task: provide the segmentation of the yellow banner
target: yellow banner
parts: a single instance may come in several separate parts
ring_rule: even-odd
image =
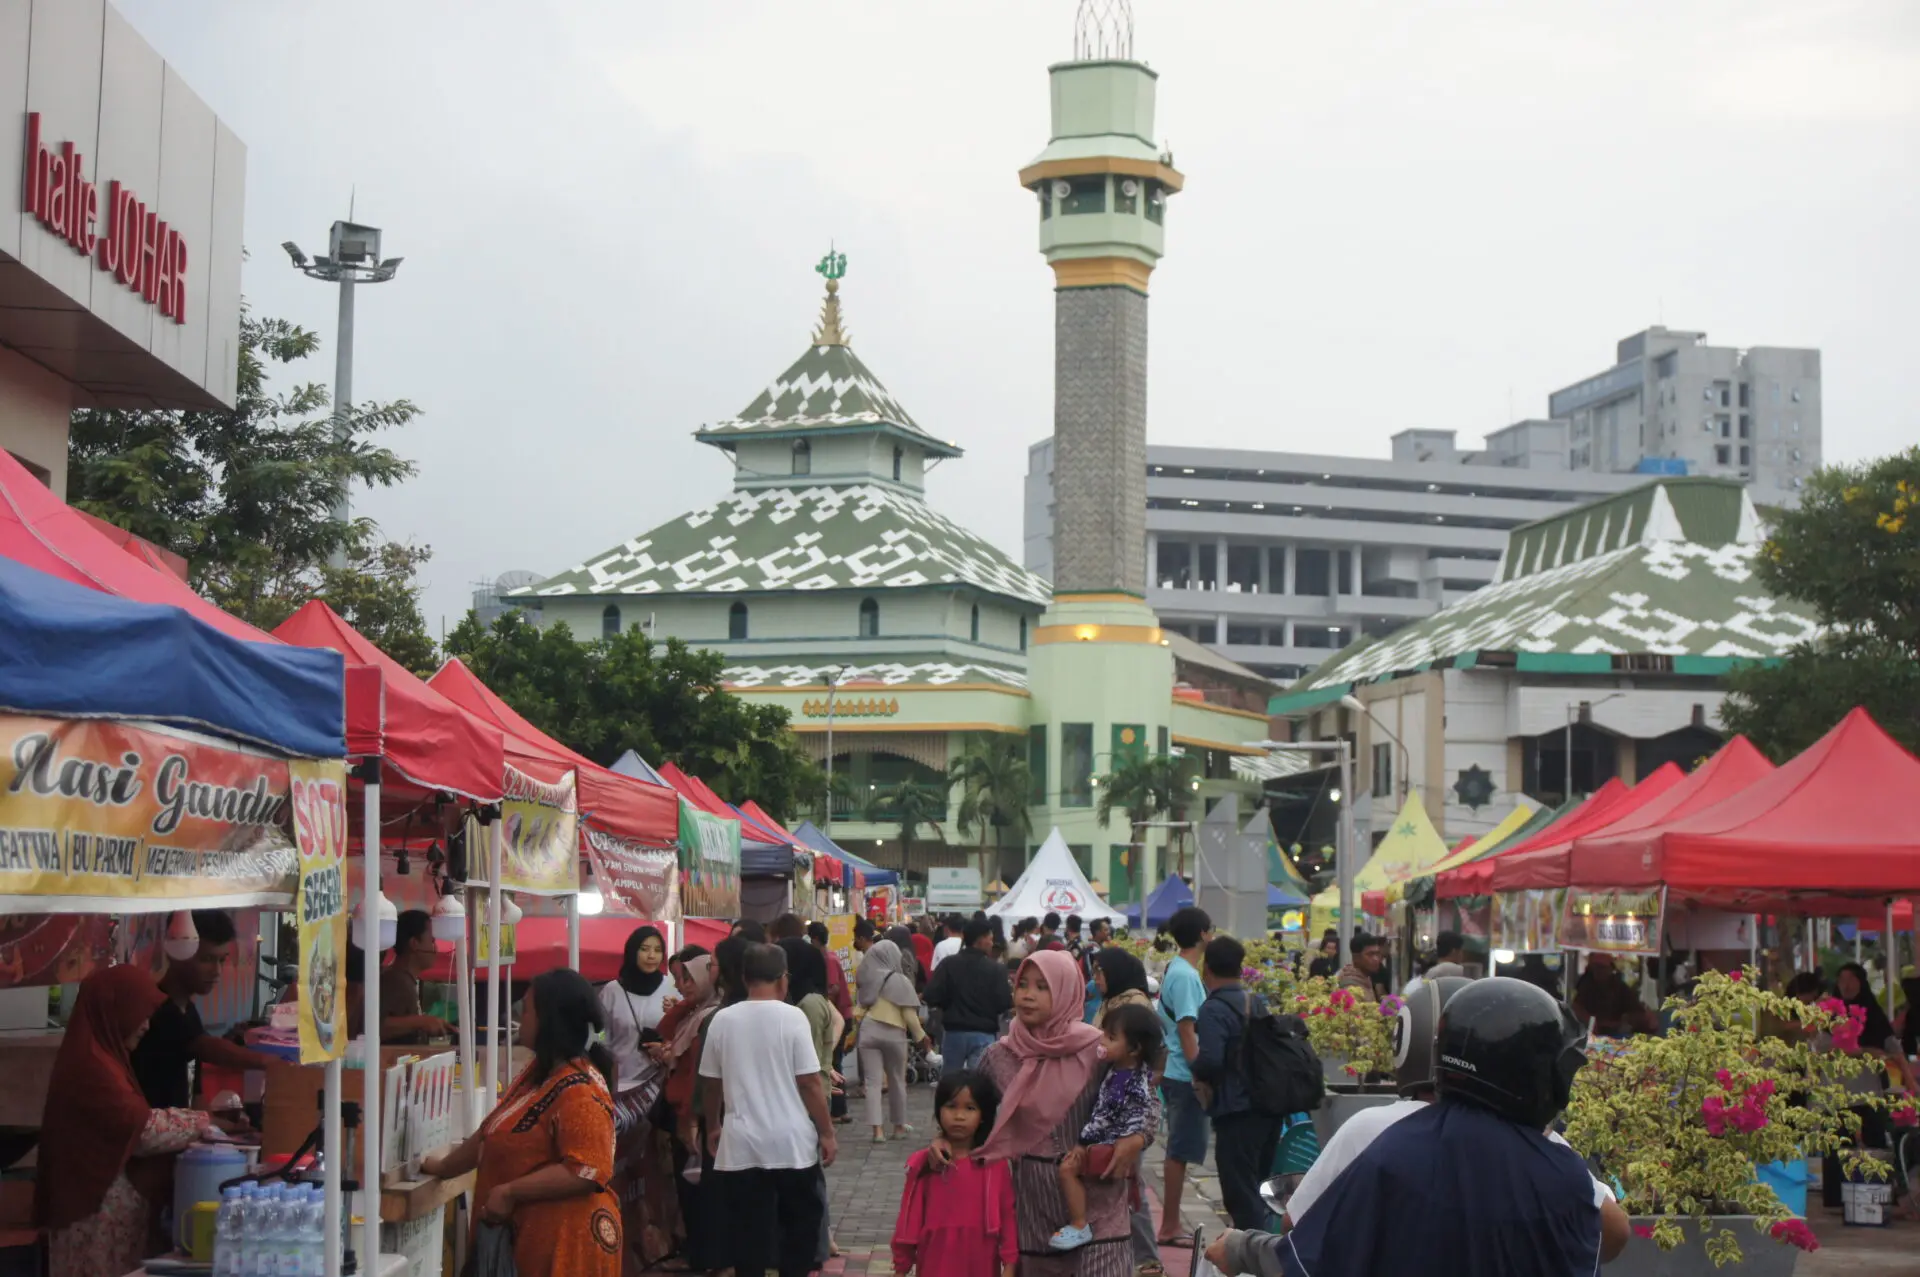
[[[1665,888],[1648,890],[1596,891],[1575,889],[1567,892],[1560,940],[1563,948],[1626,955],[1660,956],[1665,904]]]
[[[304,1064],[320,1064],[343,1057],[348,1036],[344,976],[348,923],[344,861],[348,836],[345,765],[341,760],[290,763],[293,823],[300,868],[297,905],[299,1033],[300,1060]]]
[[[297,864],[288,829],[289,773],[286,761],[195,735],[104,720],[78,721],[0,714],[0,895],[16,897],[11,912],[108,913],[159,912],[183,908],[287,907],[292,902]]]
[[[501,876],[505,889],[537,895],[568,895],[578,890],[578,812],[574,772],[566,772],[558,782],[542,782],[508,765],[506,772],[502,819],[504,823]]]

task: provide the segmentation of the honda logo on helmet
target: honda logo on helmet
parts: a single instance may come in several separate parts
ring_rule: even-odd
[[[1443,1054],[1440,1058],[1443,1065],[1470,1073],[1477,1074],[1477,1068],[1471,1063],[1456,1057]]]

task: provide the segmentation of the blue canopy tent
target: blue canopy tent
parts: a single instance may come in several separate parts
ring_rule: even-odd
[[[1178,910],[1194,903],[1192,891],[1185,882],[1176,875],[1171,875],[1150,893],[1145,902],[1145,925],[1157,927],[1165,923]],[[1127,906],[1127,918],[1130,926],[1142,925],[1140,901]]]
[[[775,835],[745,813],[736,805],[729,804],[729,808],[741,822],[741,876],[772,877],[791,877],[794,869],[794,851],[789,843],[777,840]]]
[[[0,558],[0,633],[5,635],[5,659],[0,661],[0,711],[57,717],[146,720],[209,733],[297,757],[338,758],[345,755],[344,662],[338,652],[276,643],[255,643],[233,637],[173,606],[135,602],[54,578],[10,559]]]
[[[900,881],[898,872],[881,868],[838,846],[811,822],[807,821],[793,830],[794,837],[817,852],[829,856],[862,873],[867,886],[897,885]]]
[[[634,751],[630,749],[608,768],[613,772],[663,787],[672,788],[659,772]]]
[[[1270,909],[1287,909],[1306,908],[1310,903],[1310,899],[1278,886],[1268,885],[1268,905]]]

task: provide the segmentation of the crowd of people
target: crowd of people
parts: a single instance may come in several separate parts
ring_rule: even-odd
[[[507,1226],[521,1277],[634,1277],[644,1271],[813,1273],[836,1252],[825,1181],[856,1099],[873,1142],[911,1141],[892,1246],[896,1273],[936,1277],[1113,1277],[1158,1271],[1161,1248],[1194,1245],[1181,1220],[1191,1177],[1212,1149],[1224,1208],[1236,1228],[1209,1249],[1228,1275],[1399,1271],[1400,1241],[1375,1237],[1363,1266],[1348,1267],[1352,1236],[1375,1234],[1410,1166],[1424,1184],[1497,1183],[1527,1226],[1468,1248],[1486,1272],[1507,1272],[1528,1247],[1578,1266],[1616,1253],[1625,1218],[1545,1126],[1561,1106],[1586,1035],[1658,1031],[1651,1014],[1605,954],[1589,957],[1566,1008],[1534,979],[1467,980],[1464,938],[1443,931],[1419,976],[1400,991],[1412,1020],[1398,1075],[1403,1101],[1363,1111],[1321,1149],[1308,1114],[1277,1108],[1256,1075],[1249,1034],[1270,1009],[1241,983],[1247,951],[1191,905],[1165,923],[1151,970],[1104,923],[1054,915],[1018,921],[952,916],[920,928],[854,923],[852,972],[831,948],[828,927],[787,913],[768,925],[741,920],[717,946],[669,949],[662,930],[642,924],[628,936],[616,978],[597,988],[568,968],[534,978],[521,996],[517,1039],[531,1059],[475,1134],[422,1167],[431,1175],[475,1173],[478,1224]],[[231,960],[235,928],[224,913],[196,913],[197,947],[173,955],[159,981],[139,967],[108,967],[82,983],[49,1093],[36,1186],[36,1215],[49,1234],[53,1277],[130,1271],[150,1254],[170,1156],[216,1129],[244,1133],[245,1117],[196,1108],[190,1067],[279,1068],[281,1061],[207,1032],[196,1006]],[[385,1041],[430,1042],[448,1027],[422,1009],[420,979],[436,957],[425,917],[404,914],[382,979]],[[1862,1013],[1862,1047],[1899,1072],[1914,1048],[1882,1011],[1863,967],[1843,965],[1831,990],[1814,974],[1797,978],[1787,992],[1812,1001],[1831,994]],[[1344,965],[1332,934],[1301,965],[1368,1001],[1383,994],[1384,942],[1356,933]],[[1442,1008],[1481,1004],[1495,1030],[1451,1047],[1430,1042]],[[907,1120],[909,1085],[936,1072],[935,1130],[917,1133]],[[1151,1217],[1138,1168],[1144,1148],[1164,1143],[1159,1218]],[[1273,1176],[1285,1203],[1282,1237],[1261,1186]],[[1861,1107],[1868,1140],[1880,1113]]]

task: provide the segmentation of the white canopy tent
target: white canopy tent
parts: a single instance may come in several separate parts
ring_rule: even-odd
[[[1103,917],[1116,925],[1125,925],[1125,915],[1095,893],[1057,827],[1053,829],[1024,872],[1003,897],[985,910],[989,915],[1015,920],[1026,917],[1041,918],[1050,912],[1066,917],[1077,913],[1087,923]]]

